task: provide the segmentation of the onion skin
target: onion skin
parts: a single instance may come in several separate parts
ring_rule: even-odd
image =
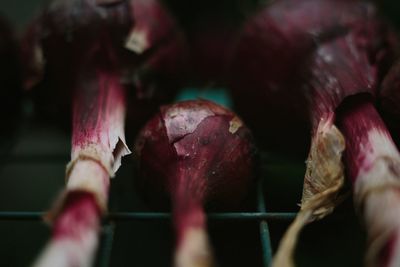
[[[153,202],[161,201],[167,197],[171,199],[173,210],[173,215],[177,236],[177,252],[175,260],[176,266],[182,266],[182,262],[186,262],[186,256],[193,265],[193,255],[201,254],[202,250],[206,248],[205,225],[204,205],[210,205],[227,208],[238,206],[250,189],[254,181],[254,165],[255,150],[250,132],[233,113],[209,101],[200,100],[198,101],[187,101],[160,108],[160,112],[147,124],[137,138],[136,149],[140,173],[140,182],[146,198]],[[193,250],[189,248],[192,243],[198,244]],[[212,265],[212,261],[206,258],[207,266]]]

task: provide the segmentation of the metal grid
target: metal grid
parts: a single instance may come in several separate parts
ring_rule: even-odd
[[[251,211],[245,212],[216,212],[207,214],[207,220],[211,222],[216,221],[233,222],[237,221],[250,222],[257,224],[262,255],[259,255],[262,266],[267,267],[271,265],[273,248],[272,250],[269,222],[289,222],[295,218],[296,212],[268,212],[266,208],[264,192],[264,180],[259,178],[256,190],[256,202]],[[15,164],[19,166],[24,166],[27,164],[39,164],[46,163],[51,165],[56,164],[66,164],[69,160],[68,153],[64,153],[53,148],[44,153],[28,150],[14,154],[13,147],[25,139],[31,132],[31,126],[36,127],[45,132],[47,131],[47,125],[43,130],[40,123],[36,121],[31,109],[27,108],[31,102],[27,102],[23,104],[24,109],[24,115],[21,119],[18,133],[12,137],[10,142],[6,143],[0,144],[0,170],[8,164]],[[110,266],[115,233],[119,222],[156,221],[162,221],[167,222],[171,220],[171,214],[163,212],[111,212],[104,218],[95,266],[104,267]],[[0,210],[0,222],[9,222],[13,223],[18,222],[41,222],[46,211],[26,211],[23,209],[18,211],[10,210]],[[222,98],[225,96],[214,95],[213,98]],[[196,94],[193,90],[188,90],[191,95]],[[38,136],[41,140],[47,138],[44,136]],[[42,208],[46,209],[49,207],[45,206]],[[272,162],[269,167],[273,166]],[[264,178],[262,174],[260,178]]]
[[[270,192],[266,192],[266,188],[271,188],[271,182],[280,180],[276,176],[282,168],[282,162],[287,162],[286,158],[282,161],[279,156],[262,153],[260,161],[261,165],[260,176],[256,189],[253,193],[256,193],[252,208],[244,212],[216,212],[207,214],[207,218],[210,223],[217,222],[228,222],[233,223],[237,222],[250,223],[259,229],[254,228],[254,241],[259,242],[260,252],[257,252],[257,265],[265,267],[271,266],[273,251],[271,239],[270,224],[273,223],[273,230],[276,224],[282,225],[286,225],[295,218],[297,212],[282,212],[282,207],[274,207],[275,201],[280,202],[281,198],[275,200],[270,198]],[[35,165],[45,163],[51,165],[58,164],[64,166],[69,160],[67,146],[62,150],[53,147],[52,143],[48,144],[49,150],[44,152],[40,151],[22,150],[22,152],[17,149],[17,154],[12,148],[15,142],[17,148],[19,143],[32,134],[32,124],[34,133],[38,129],[47,134],[47,128],[44,129],[28,116],[22,120],[20,129],[18,134],[14,136],[13,141],[5,145],[9,148],[0,147],[0,170],[8,164],[19,166],[24,166],[28,164]],[[120,226],[120,222],[167,222],[171,221],[171,214],[163,212],[152,212],[142,211],[134,212],[136,208],[132,208],[133,212],[111,212],[104,218],[96,262],[95,266],[104,267],[111,266],[112,258],[111,256],[116,243],[114,239],[116,231]],[[28,222],[37,223],[42,221],[45,211],[25,211],[25,209],[16,210],[0,210],[0,211],[0,223],[8,221],[13,224],[17,222]],[[29,142],[37,142],[38,137],[41,141],[47,138],[39,134]],[[285,169],[292,169],[292,163],[287,163],[290,165],[283,165]],[[274,229],[272,232],[274,243],[277,237]],[[272,207],[274,212],[267,211],[266,205]],[[39,205],[39,210],[42,207],[47,209],[48,206]],[[293,184],[296,189],[301,184]],[[279,192],[282,188],[282,183],[278,188]],[[301,175],[301,172],[296,172],[296,176]],[[125,178],[122,172],[120,178]],[[267,202],[265,193],[269,196]],[[66,140],[67,142],[69,137],[64,136]],[[292,172],[291,178],[295,178]],[[301,182],[301,176],[297,180]],[[275,191],[277,186],[273,186]],[[291,183],[295,182],[291,179]]]
[[[293,166],[291,162],[286,165],[286,158],[282,161],[279,156],[266,154],[263,153],[261,158],[261,178],[257,184],[256,191],[255,202],[252,207],[257,209],[241,212],[221,212],[208,213],[207,217],[210,224],[214,222],[228,222],[232,223],[239,222],[248,222],[257,227],[259,229],[254,228],[254,241],[259,242],[260,252],[257,252],[257,265],[266,267],[271,265],[273,250],[271,239],[270,225],[271,223],[273,228],[272,234],[275,247],[277,238],[281,233],[277,237],[275,225],[285,226],[296,217],[296,212],[282,212],[282,207],[274,207],[275,200],[270,198],[270,192],[266,192],[266,188],[271,188],[271,182],[281,179],[275,175],[280,172],[282,168],[291,169]],[[143,211],[133,208],[133,212],[110,212],[104,220],[101,235],[97,258],[95,266],[104,267],[109,266],[112,261],[111,255],[118,241],[114,239],[115,234],[121,222],[169,222],[172,214],[163,212],[151,212]],[[63,166],[68,162],[69,158],[66,148],[61,151],[48,151],[44,153],[30,152],[26,151],[15,153],[10,153],[12,145],[10,141],[7,151],[0,151],[0,170],[8,164],[14,164],[17,166],[23,166],[29,164],[36,166],[38,164],[46,163],[51,165],[58,164]],[[5,222],[9,222],[13,224],[17,222],[28,222],[37,223],[42,221],[44,211],[7,210],[0,210],[0,223]],[[20,135],[16,135],[13,142],[18,143],[26,138],[25,136],[31,134],[30,126],[32,122],[31,118],[25,118],[20,129]],[[301,171],[295,174],[291,173],[289,178],[295,178],[294,175],[301,175]],[[282,188],[282,184],[272,189],[280,191]],[[350,217],[338,215],[341,221]],[[269,212],[265,206],[273,208],[274,212]],[[46,132],[47,130],[35,125],[40,130]],[[38,207],[48,208],[49,207],[45,204]],[[296,189],[301,184],[293,184]],[[125,178],[122,172],[120,178]],[[302,177],[297,177],[299,182]],[[265,194],[268,194],[267,202]],[[41,139],[46,137],[38,136]],[[52,148],[52,143],[48,145]],[[295,182],[291,179],[291,183]],[[285,163],[282,167],[282,162]],[[278,201],[283,199],[279,198]]]
[[[267,267],[271,265],[272,255],[272,250],[270,234],[268,222],[273,221],[288,221],[293,220],[297,213],[273,212],[267,212],[265,205],[265,201],[263,191],[262,180],[261,178],[257,188],[257,212],[213,213],[207,214],[208,220],[228,220],[226,221],[238,220],[257,221],[259,224],[259,235],[262,247],[262,258],[263,266]],[[111,213],[105,218],[102,230],[100,246],[99,246],[97,262],[96,266],[105,267],[110,266],[111,249],[112,251],[114,233],[116,228],[114,222],[123,221],[148,220],[168,220],[172,217],[170,213],[151,212],[118,212],[116,213]],[[8,211],[0,211],[0,221],[41,221],[44,214],[44,212],[30,212]],[[18,159],[23,159],[24,157]]]
[[[287,197],[280,194],[275,198],[271,198],[271,190],[280,192],[288,186],[299,189],[301,185],[301,174],[303,170],[298,170],[294,164],[304,164],[287,158],[281,159],[280,155],[261,154],[261,178],[256,188],[252,209],[241,212],[221,212],[208,213],[207,216],[210,226],[220,222],[234,224],[252,225],[251,233],[253,242],[257,242],[257,253],[251,254],[257,257],[257,266],[271,266],[272,255],[279,237],[287,224],[295,218],[297,212],[280,212],[287,209],[287,204],[275,206],[276,204],[293,194],[293,189]],[[95,266],[103,267],[111,266],[115,259],[113,255],[119,249],[120,233],[125,231],[123,226],[126,222],[136,224],[142,222],[167,223],[171,222],[171,214],[163,212],[150,212],[144,211],[139,207],[127,208],[120,207],[117,200],[118,212],[110,212],[104,220],[101,235],[100,243]],[[31,152],[31,150],[15,151],[9,148],[5,151],[0,151],[0,170],[8,164],[19,166],[24,166],[28,164],[35,166],[44,163],[51,165],[57,164],[62,167],[70,159],[64,144],[62,150]],[[18,211],[11,209],[7,210],[3,208],[0,212],[0,223],[16,224],[18,222],[31,222],[37,224],[42,221],[43,211],[36,211],[35,207],[31,212],[24,209],[23,203]],[[354,224],[355,219],[348,215],[349,210],[352,215],[352,210],[347,207],[332,220],[329,227],[336,224],[338,225],[345,221],[347,223],[353,221],[353,227],[341,233],[346,236],[360,226]],[[20,129],[21,134],[16,136],[14,141],[18,143],[25,140],[27,135],[31,135],[32,131],[26,125],[31,125],[31,121],[28,117]],[[279,175],[283,169],[292,170],[297,170],[287,175],[291,184],[286,184]],[[52,197],[48,195],[47,202],[43,202],[43,198],[38,206],[39,210],[48,208],[48,204]],[[348,247],[352,249],[360,244],[353,237],[352,242],[348,242]],[[120,173],[116,181],[122,181],[125,177],[124,173]],[[292,201],[297,198],[292,196],[289,201],[291,206],[289,210],[293,210]],[[35,125],[42,133],[48,130]],[[334,235],[338,242],[343,241],[345,237],[341,239]],[[130,210],[130,212],[119,212],[119,207],[123,210]],[[355,252],[356,257],[362,258],[359,252]],[[317,264],[308,264],[305,266],[321,266]],[[38,135],[34,141],[38,138],[43,139],[42,135]],[[271,208],[274,212],[268,211],[266,206]],[[308,254],[311,258],[315,253]],[[7,146],[12,147],[11,141]],[[47,147],[54,147],[51,143]],[[348,256],[355,253],[348,252]],[[69,139],[65,136],[65,142]],[[17,224],[14,228],[20,228]],[[347,265],[351,266],[361,266],[359,265]],[[315,249],[320,250],[321,246]],[[334,240],[330,239],[331,244]],[[5,183],[0,179],[3,185]],[[340,223],[336,222],[338,218]]]

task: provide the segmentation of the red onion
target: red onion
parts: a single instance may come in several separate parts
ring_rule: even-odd
[[[293,131],[298,132],[298,125],[303,130],[305,122],[311,124],[312,138],[304,184],[301,211],[282,240],[274,261],[274,266],[293,266],[293,253],[299,232],[305,224],[324,217],[331,213],[339,200],[338,195],[345,179],[341,157],[345,146],[345,140],[335,125],[335,110],[346,97],[363,93],[373,94],[379,81],[379,73],[384,61],[378,58],[386,48],[382,43],[387,38],[384,24],[377,19],[373,7],[368,4],[355,1],[310,1],[279,1],[258,14],[246,24],[238,44],[233,62],[231,83],[238,108],[255,125],[273,124],[275,131],[265,137],[271,143],[284,138],[285,144],[294,147],[292,142],[298,143],[305,139],[302,135],[293,135]]]
[[[140,179],[144,192],[148,199],[161,201],[166,194],[172,201],[174,223],[177,237],[177,248],[175,256],[175,266],[211,266],[213,261],[206,232],[206,220],[204,212],[204,205],[208,204],[221,207],[234,207],[246,196],[254,178],[254,147],[250,132],[235,114],[209,101],[201,100],[197,101],[188,101],[162,107],[157,115],[147,123],[137,139],[136,150],[141,174]]]
[[[25,84],[28,88],[38,84],[32,92],[36,110],[41,117],[56,123],[61,123],[64,128],[70,128],[70,120],[73,90],[75,80],[80,71],[78,67],[87,50],[92,49],[97,43],[106,42],[113,47],[120,60],[126,58],[129,54],[122,46],[132,24],[132,20],[129,10],[129,2],[125,1],[112,5],[98,5],[95,0],[55,0],[48,5],[30,25],[24,37],[22,54],[25,62],[27,62],[25,69]]]
[[[294,263],[287,263],[287,251],[293,252],[294,246],[291,240],[296,237],[302,226],[314,220],[322,218],[332,212],[338,200],[337,195],[344,183],[344,176],[341,158],[345,147],[345,141],[342,135],[335,125],[335,108],[347,97],[365,92],[372,93],[376,85],[376,66],[370,64],[364,47],[360,45],[360,39],[364,35],[355,30],[345,35],[320,46],[310,58],[311,59],[304,62],[309,69],[304,77],[304,81],[298,84],[307,98],[309,111],[313,129],[311,147],[307,162],[307,169],[304,184],[301,211],[289,231],[281,242],[280,249],[275,259],[275,266],[292,266]]]
[[[131,152],[125,145],[124,129],[126,106],[125,88],[120,84],[124,65],[124,31],[127,35],[130,25],[129,10],[125,2],[101,8],[93,1],[54,1],[32,27],[28,35],[28,41],[33,41],[41,52],[45,62],[43,88],[46,93],[44,103],[55,102],[57,110],[61,110],[64,116],[59,116],[58,120],[64,121],[72,104],[72,144],[71,161],[67,168],[67,181],[66,188],[48,217],[53,224],[53,235],[47,247],[34,266],[91,266],[98,242],[101,218],[105,214],[108,200],[109,177],[114,175],[120,165],[121,157]],[[35,60],[33,51],[28,49],[26,55]]]
[[[97,245],[101,219],[106,211],[109,187],[109,177],[114,175],[120,164],[121,157],[129,153],[124,141],[124,127],[126,103],[126,92],[121,82],[130,83],[129,75],[133,76],[136,93],[130,102],[139,102],[140,96],[144,92],[139,83],[143,83],[147,90],[152,90],[142,76],[146,77],[150,72],[145,70],[146,64],[153,68],[151,73],[156,73],[158,69],[168,69],[163,62],[157,59],[157,54],[164,54],[178,45],[168,44],[159,48],[154,43],[156,50],[147,52],[142,55],[132,53],[123,47],[131,27],[131,9],[126,1],[104,6],[97,6],[93,0],[77,0],[72,2],[60,1],[53,3],[31,28],[27,36],[27,43],[36,43],[45,63],[42,88],[46,95],[46,102],[53,99],[54,94],[62,93],[60,101],[54,101],[57,108],[67,115],[71,100],[73,107],[72,117],[73,125],[71,161],[67,169],[67,183],[66,188],[49,217],[53,223],[53,234],[49,244],[34,266],[88,266],[92,264]],[[145,12],[149,11],[133,1],[134,15],[140,14],[140,7]],[[150,112],[139,110],[135,107],[134,115],[140,112],[139,121]],[[34,51],[27,49],[26,57],[36,60]],[[157,25],[152,24],[147,27],[149,32],[159,29]],[[142,13],[134,23],[141,22],[145,17]],[[30,68],[40,72],[42,68]]]
[[[107,42],[115,51],[116,55],[121,62],[118,67],[122,70],[121,78],[122,82],[133,87],[129,95],[133,110],[129,110],[130,121],[140,125],[144,120],[150,118],[146,114],[154,113],[154,107],[171,99],[178,87],[175,78],[182,63],[183,38],[176,29],[173,19],[159,1],[145,1],[139,0],[107,2],[90,0],[76,0],[72,1],[58,0],[49,5],[46,9],[30,26],[25,36],[23,54],[25,59],[28,63],[25,72],[27,86],[40,82],[33,92],[37,109],[41,116],[54,121],[69,121],[72,94],[70,89],[74,80],[70,78],[77,76],[80,70],[76,68],[85,52],[100,42]],[[141,51],[128,50],[138,35],[147,36],[146,45]],[[137,116],[141,112],[144,116]]]
[[[368,243],[366,255],[366,266],[385,267],[399,266],[400,262],[399,238],[400,220],[399,197],[398,190],[400,174],[400,156],[386,127],[369,98],[360,97],[349,100],[339,113],[338,120],[339,126],[346,138],[346,159],[348,175],[353,184],[355,200],[358,208],[362,211],[367,229],[368,237]]]
[[[307,100],[304,96],[304,90],[299,90],[299,69],[303,68],[304,61],[315,51],[316,46],[342,33],[358,22],[371,16],[371,7],[365,3],[353,1],[308,0],[304,1],[285,0],[275,2],[260,11],[248,19],[243,28],[236,46],[230,72],[230,85],[238,112],[248,123],[251,128],[259,129],[257,138],[265,141],[268,148],[275,148],[291,150],[304,147],[308,129],[304,119],[308,120]],[[264,130],[266,121],[274,125],[274,130]],[[298,134],[292,135],[294,129]],[[264,116],[259,116],[260,112]]]
[[[91,266],[97,245],[101,218],[107,210],[107,206],[109,183],[109,177],[114,175],[120,165],[121,157],[131,152],[125,145],[124,131],[125,111],[125,90],[120,83],[120,76],[115,55],[105,42],[89,50],[81,62],[80,74],[76,78],[73,89],[74,95],[72,145],[71,160],[67,168],[67,181],[66,188],[62,194],[60,199],[48,217],[53,221],[53,236],[48,246],[34,266]]]

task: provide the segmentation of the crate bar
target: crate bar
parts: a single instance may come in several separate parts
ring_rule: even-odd
[[[212,220],[249,220],[258,221],[262,220],[269,221],[289,221],[295,219],[296,213],[290,213],[273,212],[269,213],[265,212],[229,212],[227,213],[208,213],[208,218]],[[145,220],[156,220],[163,219],[168,220],[172,217],[170,213],[146,212],[118,212],[116,213],[110,213],[106,218],[106,220],[111,221],[122,221]],[[34,221],[40,221],[46,213],[44,212],[8,212],[4,211],[0,213],[0,220],[17,220],[25,221],[23,220]]]
[[[41,221],[46,213],[44,212],[26,212],[20,211],[22,212],[12,211],[2,211],[4,212],[0,212],[0,220],[5,220],[28,221]]]
[[[242,213],[208,213],[207,218],[211,220],[253,220],[257,221],[262,220],[281,220],[285,221],[294,219],[297,213],[273,213],[247,212]],[[120,221],[127,220],[146,220],[171,219],[171,213],[135,213],[125,212],[127,213],[114,213],[109,215],[108,218],[110,220]]]
[[[1,165],[10,164],[10,163],[15,164],[21,164],[44,163],[64,163],[70,160],[70,155],[63,153],[46,153],[48,152],[40,153],[24,153],[26,152],[21,153],[11,154],[4,152],[0,151],[0,155]],[[286,168],[291,165],[282,163],[270,163],[264,165],[267,168],[279,169]],[[124,164],[130,164],[129,162]]]
[[[268,267],[271,265],[272,259],[272,248],[269,227],[267,222],[264,218],[260,223],[260,236],[262,248],[263,261],[263,265],[264,267]],[[266,213],[265,200],[263,190],[263,179],[259,179],[259,182],[257,188],[258,211],[263,214],[268,214]]]
[[[64,164],[70,160],[70,156],[63,154],[18,154],[16,155],[0,155],[0,159],[3,164],[27,164],[48,163],[60,163]]]
[[[100,246],[97,253],[97,257],[95,266],[102,267],[106,267],[110,266],[111,253],[112,251],[114,237],[115,229],[115,225],[111,223],[104,225],[102,230]]]

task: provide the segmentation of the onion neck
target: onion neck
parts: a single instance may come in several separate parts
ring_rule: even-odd
[[[87,267],[92,266],[96,249],[98,245],[98,233],[100,229],[100,217],[101,211],[96,199],[92,193],[81,191],[75,191],[68,194],[64,202],[64,205],[58,217],[55,219],[53,227],[53,236],[51,241],[37,260],[33,266],[36,267],[51,267],[55,266],[62,267],[70,267],[74,266]]]
[[[176,267],[197,267],[214,266],[214,261],[207,233],[206,220],[206,216],[203,207],[203,193],[202,186],[197,184],[198,180],[197,177],[181,175],[177,184],[177,189],[173,201],[173,216],[176,233],[176,249],[174,263]]]
[[[175,228],[176,226],[177,240],[178,247],[184,238],[186,233],[191,229],[206,229],[206,216],[203,209],[201,204],[197,202],[197,203],[192,202],[192,201],[187,199],[184,203],[175,203],[174,210],[173,209]]]
[[[55,221],[53,229],[53,235],[55,239],[79,239],[87,233],[87,231],[92,231],[96,232],[99,227],[99,220],[101,211],[93,194],[82,191],[70,192],[65,201],[64,207],[60,215]]]
[[[175,224],[177,236],[177,242],[174,263],[175,267],[207,267],[214,266],[214,261],[206,227],[206,221],[203,209],[199,206],[191,206],[190,209],[182,212],[175,209],[174,214]]]
[[[349,176],[354,184],[364,173],[370,171],[376,161],[383,157],[396,158],[400,156],[391,137],[389,132],[380,116],[370,100],[361,97],[357,99],[351,100],[340,110],[339,115],[338,122],[342,131],[346,138],[346,159]]]
[[[373,267],[392,267],[400,265],[400,247],[398,241],[400,230],[400,197],[399,193],[400,183],[400,156],[386,127],[372,103],[370,99],[360,98],[352,98],[339,112],[338,122],[346,138],[346,159],[348,174],[353,183],[355,201],[361,210],[365,221],[368,235],[368,242],[366,256],[366,266]]]
[[[92,265],[99,240],[100,222],[107,209],[108,196],[110,181],[109,177],[114,175],[120,164],[121,157],[130,153],[124,142],[125,96],[124,88],[120,85],[117,72],[100,67],[94,71],[86,72],[76,84],[74,103],[72,145],[71,161],[68,165],[66,174],[67,184],[58,201],[49,214],[48,219],[54,223],[52,239],[34,266],[39,267],[51,267],[55,266],[64,267],[88,267]]]

